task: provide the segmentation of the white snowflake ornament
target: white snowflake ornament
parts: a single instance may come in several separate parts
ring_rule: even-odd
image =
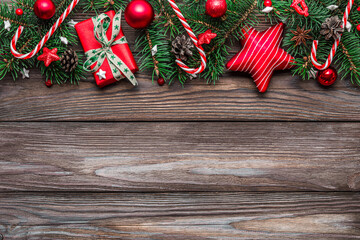
[[[155,45],[151,50],[152,57],[153,56],[155,56],[158,51],[157,45]]]
[[[67,23],[69,25],[67,26],[74,27],[75,27],[75,25],[79,22],[77,22],[72,19]]]
[[[60,36],[60,39],[63,44],[68,45],[69,42],[67,38],[65,37]]]
[[[338,8],[338,6],[336,5],[331,5],[326,8],[332,11]]]
[[[5,30],[10,31],[11,25],[10,21],[9,20],[5,20],[4,23],[4,29],[7,29]]]
[[[30,71],[25,68],[24,67],[22,71],[20,71],[22,75],[22,77],[23,79],[28,78],[29,78],[29,73]]]
[[[266,7],[261,11],[264,13],[270,13],[273,9],[273,7]]]

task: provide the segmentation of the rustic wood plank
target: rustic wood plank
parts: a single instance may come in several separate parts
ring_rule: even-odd
[[[360,189],[360,124],[356,123],[235,123],[231,122],[169,123],[0,123],[0,191],[133,191],[300,191],[354,191]]]
[[[74,194],[70,193],[58,194],[1,194],[0,199],[0,231],[6,239],[182,239],[356,239],[360,239],[360,194],[355,193],[231,193],[176,193],[154,194],[112,194],[108,193],[96,194]]]
[[[289,73],[280,73],[274,76],[269,91],[265,94],[259,94],[252,80],[243,75],[234,73],[223,78],[215,85],[208,85],[202,80],[194,80],[183,88],[178,84],[160,87],[152,84],[147,74],[138,74],[140,86],[134,89],[126,80],[101,90],[96,86],[91,78],[77,86],[55,86],[51,89],[46,88],[39,73],[32,73],[32,79],[20,80],[14,83],[10,78],[0,82],[0,121],[72,121],[76,120],[87,121],[180,121],[207,120],[255,121],[262,120],[273,121],[277,120],[344,121],[360,121],[360,96],[358,88],[340,87],[346,82],[338,82],[335,87],[327,90],[320,87],[313,81],[301,81],[290,77]]]

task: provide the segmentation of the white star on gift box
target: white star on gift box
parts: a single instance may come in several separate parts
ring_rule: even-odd
[[[106,79],[106,71],[103,71],[101,68],[98,73],[95,74],[100,77],[98,78],[101,80]]]

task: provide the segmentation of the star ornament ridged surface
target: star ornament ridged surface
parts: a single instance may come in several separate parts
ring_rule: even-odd
[[[284,50],[280,48],[284,26],[283,22],[269,28],[265,31],[259,32],[253,28],[243,29],[244,38],[241,40],[242,50],[237,54],[225,65],[228,70],[246,72],[251,74],[257,87],[260,92],[266,92],[271,78],[275,70],[281,70],[293,68],[294,58]]]
[[[47,67],[53,62],[60,60],[60,58],[57,54],[58,49],[57,48],[51,49],[51,50],[46,47],[44,47],[43,52],[44,53],[37,58],[39,61],[43,61],[46,67]]]

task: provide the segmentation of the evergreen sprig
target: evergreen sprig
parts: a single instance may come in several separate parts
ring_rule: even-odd
[[[287,25],[287,30],[284,39],[283,44],[291,55],[295,57],[296,63],[296,67],[292,72],[299,75],[304,79],[310,79],[312,71],[316,70],[313,66],[310,58],[312,43],[313,40],[319,40],[319,44],[317,52],[317,59],[321,62],[325,61],[334,42],[334,39],[326,40],[320,33],[322,23],[328,18],[336,15],[342,20],[348,1],[328,0],[316,0],[306,1],[309,9],[309,16],[305,17],[298,14],[295,10],[290,7],[292,0],[273,0],[272,3],[274,10],[270,13],[265,15],[272,21],[284,21]],[[341,42],[335,55],[333,63],[337,68],[343,79],[350,78],[351,82],[360,85],[360,35],[356,28],[360,20],[360,14],[356,10],[359,6],[360,0],[355,0],[355,2],[348,20],[352,25],[351,32],[345,31],[341,39]],[[301,44],[297,45],[291,39],[295,36],[291,31],[295,31],[298,26],[307,29],[311,29],[309,35],[313,38],[306,41],[306,45]],[[326,7],[332,5],[338,5],[338,8],[332,11]],[[259,2],[259,8],[264,9],[263,2]]]
[[[85,77],[85,73],[82,67],[82,54],[77,53],[79,55],[79,63],[75,70],[71,73],[65,73],[61,67],[60,62],[53,62],[49,67],[45,67],[44,63],[36,59],[42,52],[41,50],[37,55],[30,59],[18,59],[13,56],[10,51],[10,42],[19,25],[26,27],[17,43],[17,51],[24,53],[31,51],[48,31],[55,21],[65,10],[71,2],[71,0],[55,0],[54,2],[57,7],[55,16],[49,20],[42,20],[35,16],[33,9],[34,0],[13,0],[11,4],[0,2],[0,21],[0,33],[2,37],[0,40],[0,80],[4,78],[9,73],[15,81],[24,69],[30,69],[36,67],[40,69],[46,80],[50,79],[54,83],[62,84],[68,82],[75,84],[81,79]],[[69,46],[78,44],[75,29],[69,26],[68,22],[71,18],[72,13],[63,23],[45,45],[49,48],[58,48],[58,54],[60,57]],[[4,20],[10,21],[11,25],[10,31],[4,30]],[[21,8],[24,12],[23,16],[18,16],[14,13],[17,8]],[[60,36],[68,39],[69,43],[67,46],[60,41]]]
[[[198,35],[210,29],[218,35],[209,45],[203,45],[208,58],[206,70],[198,76],[205,79],[209,82],[215,82],[223,74],[228,55],[229,50],[235,40],[239,40],[242,36],[241,29],[245,26],[254,26],[257,22],[257,16],[254,14],[257,10],[257,0],[237,0],[227,1],[228,6],[228,10],[225,16],[221,18],[213,18],[205,14],[205,6],[206,0],[185,0],[182,2],[176,2],[179,8],[196,35]],[[153,69],[152,78],[160,76],[167,80],[170,84],[175,79],[179,80],[182,85],[187,79],[195,77],[186,73],[177,66],[175,57],[171,52],[171,43],[179,35],[187,34],[181,23],[167,0],[149,0],[153,7],[156,15],[154,22],[145,30],[141,31],[139,36],[136,41],[136,45],[139,50],[140,60],[140,70]],[[198,67],[200,63],[200,56],[194,47],[193,57],[185,63],[190,67]],[[102,4],[89,4],[89,0],[87,8],[99,11]],[[158,51],[155,56],[151,56],[151,48],[156,45],[158,46]],[[104,0],[98,1],[103,3]]]

